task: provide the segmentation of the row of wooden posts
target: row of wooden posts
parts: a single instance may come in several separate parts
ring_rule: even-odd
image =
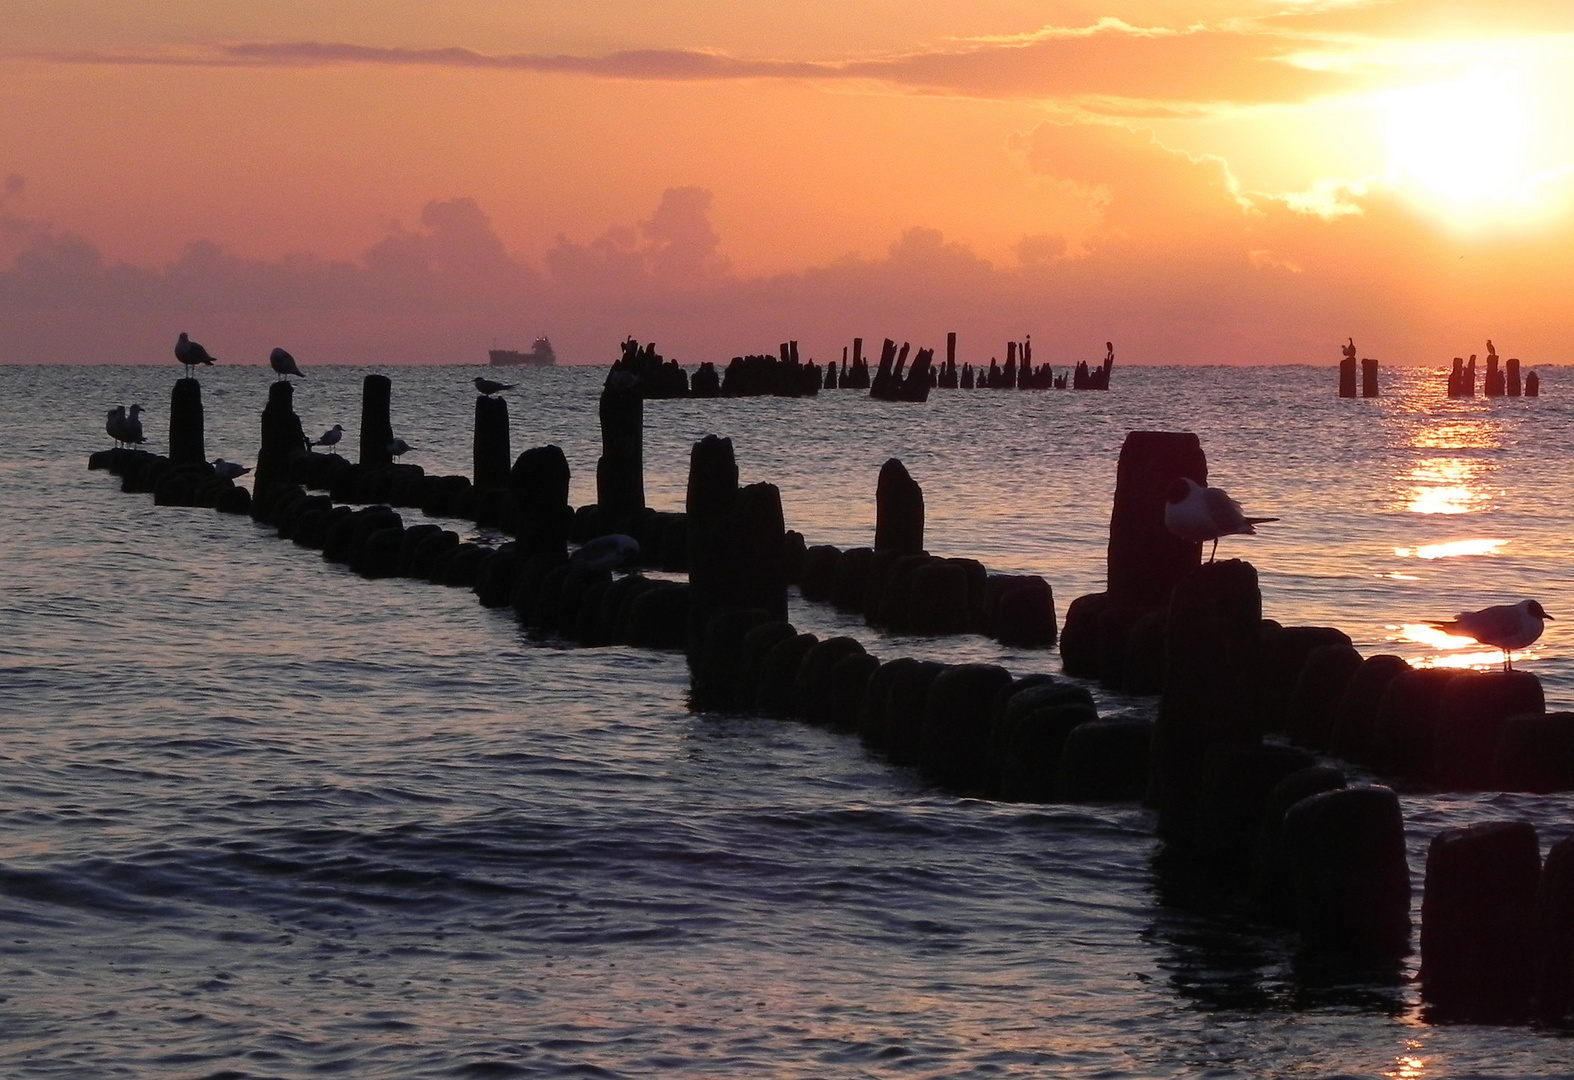
[[[1255,568],[1238,560],[1202,565],[1200,551],[1162,528],[1163,491],[1179,475],[1206,483],[1206,459],[1194,434],[1133,431],[1120,452],[1104,592],[1073,601],[1059,641],[1066,675],[1160,694],[1156,720],[1099,717],[1085,685],[1042,673],[1017,678],[1000,665],[876,658],[853,637],[813,638],[788,623],[788,588],[862,608],[873,626],[897,612],[939,634],[994,627],[1017,604],[1032,627],[1048,608],[1050,633],[1032,644],[1053,643],[1053,598],[1042,579],[1013,583],[922,551],[922,492],[897,462],[881,469],[874,546],[842,551],[789,535],[774,484],[741,484],[730,441],[710,435],[693,446],[685,512],[662,515],[643,505],[641,398],[628,387],[603,391],[596,506],[571,509],[568,464],[558,447],[537,447],[508,462],[506,404],[477,399],[474,480],[462,484],[386,460],[390,382],[373,374],[364,388],[360,462],[309,452],[287,383],[272,385],[262,420],[253,499],[203,476],[200,387],[190,378],[176,384],[169,458],[134,450],[101,451],[89,463],[121,474],[125,490],[153,490],[158,501],[245,510],[289,539],[371,577],[404,576],[472,588],[487,607],[512,607],[525,624],[590,644],[616,642],[685,650],[694,707],[795,717],[857,731],[866,745],[958,792],[1029,800],[1143,798],[1155,809],[1170,871],[1204,881],[1224,905],[1249,897],[1261,918],[1296,926],[1308,950],[1361,963],[1392,962],[1410,949],[1410,887],[1399,798],[1388,786],[1348,783],[1344,771],[1316,755],[1384,745],[1385,717],[1397,752],[1427,763],[1420,776],[1456,788],[1566,789],[1574,780],[1551,767],[1574,759],[1574,715],[1545,712],[1539,682],[1530,672],[1441,674],[1410,670],[1400,658],[1359,657],[1339,631],[1265,622]],[[1574,972],[1574,840],[1555,844],[1543,868],[1533,826],[1509,821],[1443,832],[1428,855],[1421,936],[1423,996],[1442,1015],[1491,1020],[1566,1016]],[[568,555],[571,539],[630,530],[689,579],[675,584],[578,565]],[[434,523],[408,526],[392,503],[493,520],[515,539],[498,547],[468,543]],[[956,600],[948,616],[914,603],[938,591]]]
[[[710,362],[702,363],[692,377],[674,360],[662,358],[653,343],[643,344],[628,338],[608,375],[607,386],[636,389],[646,398],[741,396],[814,396],[821,390],[860,389],[883,401],[924,401],[932,389],[1065,389],[1092,390],[1107,390],[1114,361],[1112,344],[1101,366],[1081,362],[1057,377],[1049,364],[1032,365],[1031,340],[1008,342],[1004,366],[992,357],[988,368],[956,363],[957,334],[947,334],[946,359],[936,364],[933,349],[920,348],[908,361],[911,345],[886,338],[875,370],[863,353],[863,338],[854,338],[850,349],[844,348],[840,368],[832,361],[824,366],[800,361],[797,341],[781,342],[778,353],[734,357],[720,374]]]
[[[1482,386],[1484,397],[1539,397],[1540,375],[1534,371],[1526,372],[1522,384],[1519,358],[1508,358],[1500,371],[1498,355],[1494,353],[1487,356],[1487,367]],[[1477,380],[1476,355],[1471,355],[1468,361],[1455,357],[1447,381],[1447,397],[1476,397]],[[1379,397],[1378,362],[1375,358],[1361,358],[1360,363],[1360,396],[1366,398]],[[1339,397],[1352,398],[1357,397],[1357,363],[1354,356],[1346,355],[1339,366]]]

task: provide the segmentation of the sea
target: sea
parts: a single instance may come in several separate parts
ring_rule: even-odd
[[[1137,805],[1023,805],[956,797],[864,751],[855,737],[788,721],[690,710],[682,654],[540,640],[465,590],[359,577],[241,517],[156,505],[86,466],[114,404],[143,403],[150,448],[165,450],[175,366],[0,366],[0,1060],[4,1078],[1001,1077],[1533,1077],[1574,1075],[1574,1043],[1566,1029],[1435,1023],[1419,999],[1414,954],[1395,978],[1327,979],[1299,954],[1295,937],[1222,907],[1192,904],[1166,885],[1150,813]],[[788,524],[813,544],[870,545],[879,465],[897,456],[924,489],[927,549],[1050,581],[1058,609],[1102,586],[1117,456],[1128,430],[1193,431],[1202,439],[1212,481],[1271,523],[1218,549],[1257,567],[1267,617],[1344,629],[1364,655],[1394,652],[1418,664],[1491,667],[1499,654],[1427,629],[1460,611],[1534,596],[1558,621],[1515,664],[1541,677],[1550,709],[1574,709],[1574,368],[1542,367],[1541,398],[1447,399],[1442,369],[1387,368],[1379,399],[1339,400],[1332,367],[1116,367],[1110,391],[935,391],[926,404],[877,402],[854,390],[813,397],[650,401],[645,404],[645,499],[655,509],[682,510],[691,445],[709,433],[732,439],[743,481],[777,484]],[[552,442],[567,454],[575,505],[595,501],[600,368],[511,372],[512,452]],[[393,426],[428,472],[469,473],[475,375],[495,368],[391,367]],[[1402,793],[1417,923],[1427,844],[1442,829],[1505,818],[1532,821],[1545,848],[1574,830],[1574,796]],[[1008,649],[982,637],[892,637],[792,595],[791,620],[812,633],[852,633],[876,656],[1001,663],[1017,676],[1062,669],[1055,651]],[[202,371],[208,457],[253,463],[271,371],[223,364]],[[353,456],[364,368],[307,365],[295,406],[310,434],[342,422]],[[1152,714],[1154,701],[1093,690],[1102,714]]]

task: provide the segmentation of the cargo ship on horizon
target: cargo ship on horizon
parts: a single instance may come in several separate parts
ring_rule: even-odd
[[[536,338],[528,352],[511,349],[493,348],[489,350],[489,361],[491,366],[554,366],[556,361],[555,354],[549,340],[544,336]]]

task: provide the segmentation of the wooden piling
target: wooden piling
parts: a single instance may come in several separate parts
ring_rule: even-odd
[[[200,383],[194,378],[182,378],[176,382],[171,396],[170,417],[169,461],[172,465],[205,464],[204,422]]]
[[[384,375],[370,374],[364,378],[360,435],[360,463],[367,466],[391,465],[393,459],[388,447],[394,436],[391,424],[391,380]]]

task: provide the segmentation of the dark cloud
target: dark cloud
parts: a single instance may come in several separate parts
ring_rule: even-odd
[[[1311,39],[1263,29],[1263,24],[1240,22],[1221,28],[1149,29],[1107,20],[1083,28],[1053,28],[1014,38],[962,41],[899,55],[831,61],[795,61],[743,58],[697,49],[637,50],[590,56],[485,53],[465,48],[400,48],[324,42],[261,42],[226,44],[207,51],[179,53],[70,53],[53,58],[73,63],[250,66],[391,65],[573,74],[612,79],[706,81],[768,78],[831,81],[867,81],[912,91],[1004,99],[1083,99],[1102,111],[1147,113],[1206,103],[1284,103],[1353,88],[1360,77],[1347,71],[1315,70],[1291,62],[1292,54],[1314,43]]]

